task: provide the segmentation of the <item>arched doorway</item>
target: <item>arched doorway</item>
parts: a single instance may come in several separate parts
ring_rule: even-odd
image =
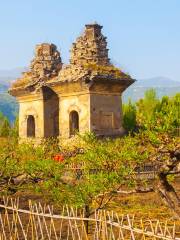
[[[35,137],[35,119],[33,115],[29,115],[27,119],[27,137]]]
[[[43,86],[42,88],[44,104],[44,137],[55,137],[59,136],[59,98],[57,94],[50,88],[46,86]]]
[[[76,132],[79,132],[79,116],[77,111],[71,111],[70,114],[69,118],[70,128],[69,126],[70,132],[70,136],[74,136]]]

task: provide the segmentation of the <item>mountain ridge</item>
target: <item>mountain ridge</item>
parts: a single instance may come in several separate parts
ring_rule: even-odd
[[[180,81],[177,81],[173,80],[170,78],[162,76],[159,76],[155,77],[142,79],[138,79],[135,83],[136,86],[141,86],[142,83],[143,87],[166,87],[164,86],[169,87],[180,86]]]

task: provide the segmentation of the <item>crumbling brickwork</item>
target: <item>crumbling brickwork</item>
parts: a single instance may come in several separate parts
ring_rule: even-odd
[[[83,65],[81,66],[91,63],[91,64],[104,65],[109,65],[110,61],[108,57],[108,53],[106,37],[103,36],[101,32],[102,26],[99,25],[95,23],[96,24],[90,24],[85,26],[85,30],[82,36],[78,37],[76,41],[73,45],[71,51],[70,63],[76,65]]]
[[[63,67],[62,71],[59,72],[59,80],[62,81],[79,81],[77,80],[90,81],[95,78],[104,79],[112,79],[116,78],[126,79],[130,79],[130,76],[124,73],[119,69],[112,65],[108,56],[107,42],[101,31],[102,28],[103,27],[95,23],[96,24],[89,24],[85,26],[85,30],[81,37],[77,37],[75,44],[74,42],[71,49],[70,64]]]
[[[16,88],[17,87],[28,87],[35,84],[39,82],[44,82],[54,77],[58,76],[58,74],[62,67],[62,64],[60,54],[57,48],[54,44],[42,43],[44,44],[40,44],[36,45],[35,52],[35,56],[33,60],[32,60],[30,64],[29,71],[23,73],[22,77],[19,79],[17,79],[15,83],[13,83],[12,87]]]
[[[33,77],[40,78],[47,77],[45,78],[50,78],[58,75],[59,71],[62,67],[62,64],[60,54],[58,50],[57,52],[57,47],[53,44],[43,43],[45,44],[40,44],[36,46],[35,53],[35,57],[32,61],[30,67],[31,72]]]

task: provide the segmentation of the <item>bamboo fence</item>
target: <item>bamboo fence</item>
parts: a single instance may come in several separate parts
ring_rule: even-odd
[[[154,240],[158,239],[167,240],[180,240],[180,231],[175,224],[176,223],[161,222],[157,220],[148,220],[144,221],[141,219],[136,220],[134,216],[124,215],[119,216],[118,213],[101,210],[96,212],[89,218],[85,217],[85,211],[74,208],[68,206],[64,206],[61,211],[57,213],[52,206],[35,203],[29,201],[28,208],[22,210],[19,206],[19,199],[3,198],[2,204],[0,204],[0,240],[61,240],[59,239],[68,240],[142,240],[150,239]]]

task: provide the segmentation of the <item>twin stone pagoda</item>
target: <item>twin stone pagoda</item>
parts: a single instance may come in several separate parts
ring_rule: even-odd
[[[102,26],[95,24],[90,24],[85,26],[85,30],[81,37],[77,38],[70,51],[71,55],[69,65],[63,65],[61,58],[60,53],[54,44],[43,43],[36,46],[34,59],[31,62],[29,71],[23,73],[21,77],[14,82],[9,90],[10,94],[16,97],[19,104],[19,136],[21,139],[32,138],[41,139],[51,137],[57,137],[68,138],[75,135],[76,131],[81,133],[89,131],[93,132],[98,136],[117,136],[122,135],[123,131],[122,120],[122,105],[121,96],[124,90],[135,81],[130,76],[124,73],[119,69],[112,65],[108,56],[107,42],[105,37],[101,33]]]

